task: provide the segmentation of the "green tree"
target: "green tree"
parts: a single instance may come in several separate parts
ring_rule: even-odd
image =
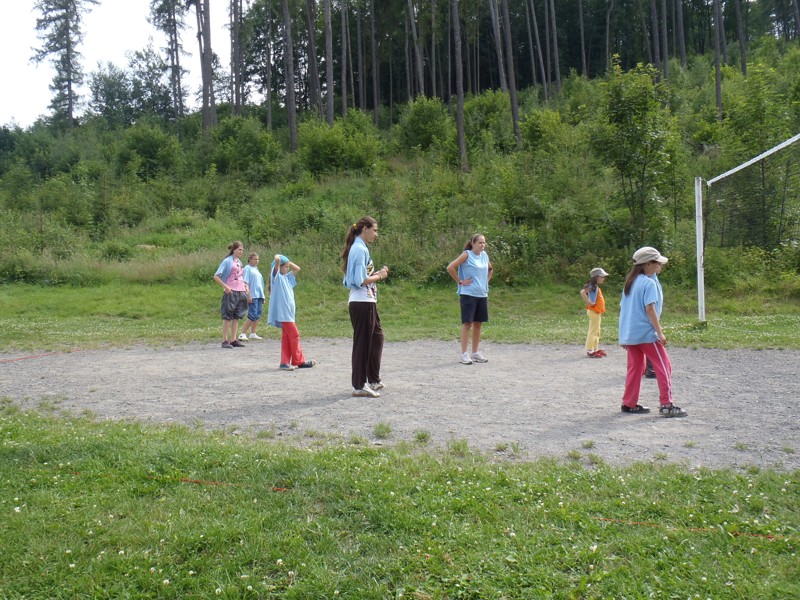
[[[125,71],[110,62],[106,66],[90,73],[89,78],[89,87],[91,94],[89,102],[89,109],[91,113],[104,119],[110,129],[117,129],[127,127],[133,122],[132,92],[130,78]]]
[[[49,107],[53,109],[56,118],[60,117],[64,119],[68,127],[72,126],[79,97],[77,89],[83,80],[83,71],[80,63],[81,55],[78,49],[82,41],[81,23],[83,15],[89,10],[89,6],[99,4],[99,0],[38,0],[34,8],[42,14],[35,23],[42,46],[34,53],[33,60],[39,63],[49,57],[56,71],[50,89],[55,93]]]
[[[671,122],[667,106],[667,86],[659,80],[659,72],[651,65],[639,67],[624,73],[617,61],[612,67],[602,86],[604,90],[604,99],[593,135],[594,148],[614,169],[619,179],[621,199],[630,214],[630,240],[621,240],[627,243],[642,243],[656,225],[647,219],[654,213],[659,195],[658,186],[669,163],[668,145],[671,135]]]

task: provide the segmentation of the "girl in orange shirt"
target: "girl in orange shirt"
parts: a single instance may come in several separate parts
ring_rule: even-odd
[[[598,267],[591,270],[589,280],[579,292],[585,303],[589,320],[589,327],[586,339],[585,346],[588,358],[601,358],[606,356],[606,351],[599,349],[601,325],[601,316],[605,311],[605,302],[599,284],[603,284],[608,274],[604,269]]]

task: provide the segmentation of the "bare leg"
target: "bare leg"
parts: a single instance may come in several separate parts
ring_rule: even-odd
[[[229,341],[229,339],[228,334],[231,323],[231,321],[227,320],[223,320],[222,332],[223,336],[223,341]],[[234,338],[232,339],[235,339],[235,334],[234,332]]]
[[[473,354],[478,352],[480,340],[482,322],[474,322],[472,332],[472,350]]]
[[[463,323],[461,333],[461,350],[462,354],[467,352],[470,330],[473,324],[471,323]]]
[[[237,339],[238,321],[239,320],[232,320],[231,322],[230,320],[231,326],[231,341],[232,341]]]

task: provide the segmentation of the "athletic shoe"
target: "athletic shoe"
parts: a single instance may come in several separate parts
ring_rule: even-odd
[[[656,378],[656,374],[654,370],[655,369],[649,368],[645,370],[644,377],[650,379],[654,379]]]
[[[226,340],[224,342],[223,340],[221,347],[224,348],[232,348],[232,346],[230,342]]]
[[[367,386],[362,387],[364,388],[358,389],[354,389],[351,396],[358,397],[368,397],[375,398],[380,397],[380,394],[376,391]]]
[[[650,411],[649,407],[643,406],[638,404],[632,408],[626,405],[621,405],[621,412],[626,413],[649,413]]]
[[[460,361],[462,364],[469,365],[473,364],[473,362],[468,352],[465,352],[460,355]]]
[[[606,351],[602,350],[603,349],[599,349],[595,351],[595,355],[596,354],[602,357],[606,357],[607,355]]]
[[[247,334],[243,333],[238,336],[238,340],[243,341],[247,341],[248,339]]]
[[[588,351],[587,353],[587,357],[590,358],[602,358],[602,355],[597,351]]]
[[[252,340],[262,340],[263,338],[255,333],[251,333],[249,336],[249,339]]]
[[[488,359],[479,351],[472,353],[471,358],[472,361],[476,363],[487,363]]]
[[[239,341],[238,340],[234,340],[230,342],[230,345],[233,347],[245,347],[245,344],[243,344]]]
[[[317,364],[315,360],[311,359],[312,360],[307,360],[301,364],[296,366],[296,368],[311,368]]]
[[[287,364],[280,364],[279,367],[280,370],[288,371],[292,371],[298,368],[293,365]]]
[[[677,406],[673,404],[667,405],[662,405],[659,410],[659,415],[666,418],[677,417],[684,417],[688,415],[686,411]]]
[[[375,391],[377,391],[385,388],[385,385],[381,382],[374,382],[376,383],[371,383],[369,384],[369,388]]]

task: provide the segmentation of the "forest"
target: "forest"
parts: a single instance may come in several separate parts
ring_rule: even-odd
[[[151,0],[149,22],[168,39],[165,48],[146,47],[130,53],[128,65],[107,64],[87,75],[80,59],[83,18],[100,0],[37,0],[40,45],[33,59],[53,65],[51,112],[29,127],[0,126],[0,282],[85,285],[119,279],[137,282],[207,280],[210,267],[234,238],[252,247],[326,259],[310,270],[313,277],[332,281],[339,276],[336,261],[347,225],[363,214],[372,214],[381,223],[381,257],[401,276],[424,285],[447,280],[443,268],[471,232],[485,233],[500,284],[529,285],[537,280],[576,281],[597,263],[624,273],[633,247],[653,244],[672,257],[672,282],[692,286],[695,276],[695,177],[710,179],[800,133],[800,17],[797,0],[447,0],[262,0],[229,2],[229,39],[231,64],[222,65],[209,42],[209,0]],[[747,264],[749,276],[778,285],[781,293],[800,295],[800,143],[795,143],[721,184],[704,204],[707,285],[733,286],[735,265]],[[198,44],[202,89],[187,90],[185,56],[188,43]]]

